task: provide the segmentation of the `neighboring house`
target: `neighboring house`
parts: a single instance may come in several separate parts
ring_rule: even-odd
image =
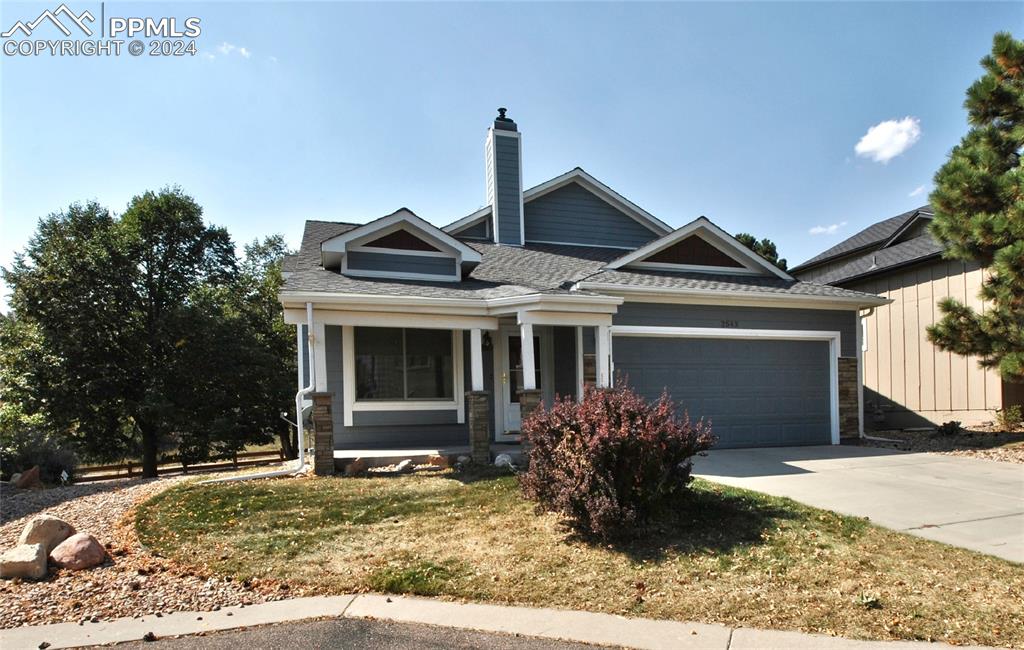
[[[953,419],[971,425],[992,420],[996,410],[1023,400],[1024,386],[1001,381],[998,371],[980,368],[976,359],[941,351],[927,340],[926,328],[942,318],[938,302],[950,296],[981,311],[985,308],[978,296],[985,272],[977,263],[943,259],[943,246],[928,233],[928,225],[934,215],[928,205],[874,224],[791,270],[801,280],[825,283],[839,287],[876,294],[892,301],[863,316],[864,401],[866,426],[877,429],[933,426]]]
[[[675,230],[579,168],[524,191],[522,184],[521,133],[503,111],[485,136],[486,206],[440,229],[404,208],[366,224],[307,221],[299,255],[286,263],[286,281],[280,295],[287,322],[302,330],[312,313],[312,354],[320,429],[331,428],[334,449],[459,445],[479,445],[517,440],[522,416],[538,401],[581,394],[586,383],[607,387],[618,374],[644,395],[655,399],[665,390],[695,417],[710,418],[721,447],[838,443],[841,436],[858,436],[858,310],[883,305],[885,300],[870,294],[797,280],[755,254],[703,216]],[[308,380],[309,350],[302,346],[299,385]]]

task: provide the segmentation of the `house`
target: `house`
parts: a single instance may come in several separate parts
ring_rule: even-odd
[[[1003,381],[996,370],[980,368],[976,359],[938,350],[927,338],[926,328],[941,318],[939,302],[949,295],[979,310],[985,307],[977,296],[986,271],[977,264],[942,258],[943,247],[927,230],[934,213],[929,205],[921,207],[873,224],[790,271],[799,279],[874,294],[890,300],[862,314],[862,344],[865,421],[870,429],[929,427],[954,419],[970,425],[992,420],[997,409],[1024,401],[1024,386]]]
[[[287,324],[296,325],[301,346],[299,387],[313,379],[319,467],[330,465],[329,449],[470,445],[475,456],[486,459],[490,443],[517,441],[522,417],[541,401],[581,394],[585,385],[609,386],[617,375],[650,399],[666,390],[693,415],[710,418],[721,447],[839,443],[841,436],[858,436],[859,310],[885,305],[886,299],[857,291],[798,280],[756,255],[704,216],[674,229],[578,167],[527,190],[522,185],[522,133],[502,108],[485,138],[485,206],[440,229],[405,208],[364,224],[307,221],[298,257],[289,261],[281,296]]]

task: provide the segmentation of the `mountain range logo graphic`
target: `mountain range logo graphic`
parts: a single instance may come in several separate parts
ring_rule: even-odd
[[[51,22],[67,36],[71,36],[72,32],[61,20],[59,16],[63,16],[70,21],[88,36],[92,36],[94,32],[85,24],[95,22],[94,16],[87,10],[77,16],[67,5],[62,3],[56,10],[46,10],[35,19],[27,23],[19,20],[5,32],[0,33],[0,37],[8,38],[20,31],[26,36],[31,36],[32,32],[42,23],[47,20]]]

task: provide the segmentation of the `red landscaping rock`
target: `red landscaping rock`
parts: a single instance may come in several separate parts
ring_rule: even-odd
[[[86,533],[78,533],[68,538],[53,549],[50,555],[50,560],[57,566],[73,570],[80,570],[99,565],[104,561],[106,554],[105,549],[95,537]]]
[[[42,483],[40,477],[40,470],[38,466],[35,466],[30,469],[20,474],[17,481],[14,483],[14,487],[20,489],[29,489],[42,487]]]

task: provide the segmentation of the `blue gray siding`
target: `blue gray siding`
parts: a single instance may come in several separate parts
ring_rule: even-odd
[[[490,229],[490,217],[486,217],[479,222],[473,225],[459,231],[453,236],[468,239],[491,240]]]
[[[626,248],[636,248],[654,240],[658,235],[576,183],[571,183],[525,204],[525,237],[527,241],[546,242],[560,242],[584,245],[615,246]]]
[[[680,305],[653,303],[627,302],[620,306],[618,312],[613,318],[613,325],[696,327],[723,327],[723,320],[734,327],[749,329],[765,329],[839,331],[841,335],[841,356],[856,357],[856,315],[855,311],[722,306],[710,305]]]
[[[355,251],[348,253],[348,269],[400,273],[409,273],[454,276],[456,269],[456,260],[452,257],[440,257]]]
[[[495,134],[494,138],[495,156],[495,200],[499,222],[497,226],[497,241],[502,244],[521,245],[521,216],[520,211],[522,194],[519,153],[519,141],[517,137],[502,136]]]
[[[304,387],[309,385],[309,370],[310,372],[309,359],[308,330],[308,325],[301,325],[302,338],[300,352],[302,356],[302,363],[303,373],[302,382]]]
[[[325,350],[327,370],[327,389],[332,395],[332,408],[335,449],[355,446],[371,448],[392,446],[427,447],[458,445],[468,445],[468,425],[457,423],[457,414],[454,410],[386,412],[353,412],[354,426],[344,427],[342,345],[341,326],[325,326]],[[484,389],[490,392],[493,400],[493,362],[491,352],[484,350]],[[464,349],[468,358],[463,368],[465,386],[470,386],[468,355],[469,351],[469,332],[464,334]],[[490,409],[493,414],[493,402]]]

